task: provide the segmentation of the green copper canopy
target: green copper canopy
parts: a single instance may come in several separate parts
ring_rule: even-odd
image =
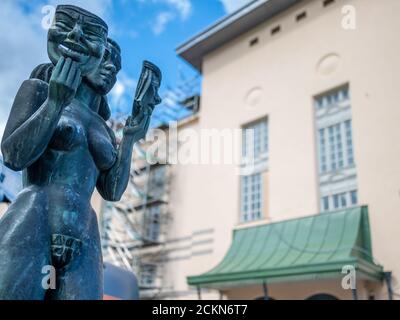
[[[188,284],[203,287],[226,287],[249,283],[259,283],[265,280],[269,283],[334,278],[343,277],[342,268],[346,265],[353,265],[356,269],[357,279],[381,280],[383,271],[382,267],[374,262],[372,255],[370,232],[367,207],[356,207],[347,210],[327,213],[274,223],[234,230],[232,245],[223,260],[214,268],[208,272],[197,276],[191,276],[187,278]]]

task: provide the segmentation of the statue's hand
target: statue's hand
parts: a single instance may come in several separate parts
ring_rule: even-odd
[[[64,107],[70,104],[74,98],[78,87],[81,81],[81,74],[80,69],[78,63],[69,58],[61,57],[58,62],[53,71],[49,83],[49,100],[53,102],[57,105]]]
[[[141,107],[135,117],[129,116],[124,127],[123,132],[124,136],[131,136],[135,142],[145,138],[147,132],[149,127],[151,115],[153,110],[149,107]]]

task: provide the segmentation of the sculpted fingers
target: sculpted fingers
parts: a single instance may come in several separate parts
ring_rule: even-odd
[[[67,58],[62,68],[60,75],[60,81],[64,83],[66,82],[68,77],[71,66],[73,62],[71,58]]]
[[[74,62],[73,61],[73,65],[71,67],[69,75],[68,74],[67,85],[69,86],[75,91],[76,91],[80,83],[81,79],[81,72],[78,63]]]
[[[52,74],[52,78],[58,78],[63,67],[65,62],[65,58],[62,56],[61,56],[54,69],[53,70]]]
[[[147,118],[151,115],[152,111],[151,108],[150,108],[146,106],[142,106],[136,118],[138,123],[140,123],[144,120],[143,119]]]
[[[61,57],[53,71],[53,73],[49,85],[49,99],[54,102],[58,105],[65,106],[71,103],[75,96],[76,92],[81,80],[81,74],[79,66],[76,62],[72,61],[72,59],[68,58]]]
[[[143,107],[138,115],[134,120],[135,122],[135,126],[140,126],[138,127],[144,128],[146,123],[149,118],[151,113],[149,111],[147,107]]]
[[[78,69],[76,62],[72,61],[71,64],[69,71],[67,74],[66,83],[66,85],[72,87],[72,85],[75,79],[76,70]]]
[[[148,130],[150,124],[151,116],[151,112],[150,108],[146,108],[143,112],[143,117],[142,117],[140,122],[138,125],[138,130],[140,134],[139,135],[139,139],[144,139]]]
[[[152,108],[147,106],[142,106],[138,111],[136,116],[131,116],[127,119],[124,130],[124,134],[128,134],[133,136],[135,141],[138,141],[145,138],[147,132],[150,124],[151,116],[152,112]]]
[[[143,116],[144,115],[140,114],[139,115],[131,120],[130,125],[131,127],[136,128],[138,127],[143,118]]]

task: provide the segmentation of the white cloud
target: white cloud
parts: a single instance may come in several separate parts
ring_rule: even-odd
[[[117,82],[112,90],[109,95],[109,103],[113,110],[113,112],[130,112],[133,101],[135,89],[138,81],[130,77],[122,71],[119,72]]]
[[[193,8],[191,0],[136,0],[144,4],[149,4],[149,3],[153,4],[162,5],[167,8],[163,11],[157,14],[157,15],[151,26],[154,34],[158,35],[162,33],[166,28],[169,22],[171,22],[177,15],[183,21],[188,19],[192,12]]]
[[[170,12],[162,12],[158,14],[152,28],[154,34],[157,35],[161,34],[165,29],[168,23],[174,18],[174,14]]]
[[[28,14],[19,6],[18,2],[10,0],[4,0],[0,2],[0,31],[0,39],[1,46],[0,55],[0,129],[4,128],[14,98],[19,87],[24,80],[28,78],[31,72],[37,65],[48,61],[46,49],[46,32],[41,27],[41,12]],[[0,136],[4,133],[1,129]]]
[[[192,5],[191,0],[136,0],[139,2],[144,3],[163,4],[168,6],[173,10],[180,14],[181,19],[185,20],[189,17],[192,12]]]
[[[252,1],[253,0],[220,0],[222,3],[227,13],[231,13],[235,11],[241,7]]]
[[[175,8],[179,13],[182,19],[185,20],[189,17],[192,11],[192,4],[190,0],[159,0],[160,2],[164,2]]]

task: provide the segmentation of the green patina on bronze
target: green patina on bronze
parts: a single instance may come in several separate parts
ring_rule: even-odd
[[[22,83],[14,101],[1,144],[1,148],[5,165],[16,171],[24,170],[24,188],[0,222],[0,299],[103,299],[103,269],[100,240],[96,215],[89,202],[95,187],[106,201],[118,201],[126,189],[129,179],[133,144],[146,136],[154,106],[161,102],[158,92],[161,80],[161,73],[158,68],[149,62],[144,63],[140,82],[147,85],[138,86],[132,111],[126,122],[121,143],[117,146],[114,134],[105,122],[111,115],[105,96],[116,83],[116,76],[121,68],[121,49],[115,41],[107,38],[107,24],[99,17],[78,7],[66,5],[57,7],[53,24],[49,30],[47,47],[50,63],[39,65],[33,71],[30,78]],[[48,289],[43,286],[43,268],[50,265],[56,269],[56,289]]]

